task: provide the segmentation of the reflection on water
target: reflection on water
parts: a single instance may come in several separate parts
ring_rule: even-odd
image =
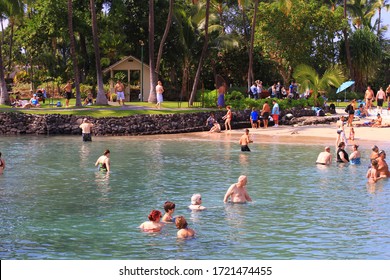
[[[367,171],[369,150],[362,149],[362,165],[356,166],[335,164],[324,166],[313,164],[322,146],[306,146],[251,143],[251,153],[242,153],[236,140],[228,133],[220,133],[199,139],[174,135],[169,137],[95,137],[93,142],[83,143],[79,137],[2,137],[2,153],[7,162],[7,170],[0,178],[0,259],[390,259],[390,184],[388,178],[369,186],[365,177]],[[177,240],[175,224],[167,224],[161,233],[145,234],[137,228],[146,218],[151,209],[158,209],[163,212],[163,203],[169,199],[176,204],[175,215],[185,215],[189,224],[198,234],[193,240]],[[227,188],[242,174],[248,175],[248,191],[254,202],[245,204],[222,203]],[[106,148],[111,150],[112,173],[108,174],[97,171],[94,162]],[[193,193],[201,193],[206,211],[189,211],[188,206]]]

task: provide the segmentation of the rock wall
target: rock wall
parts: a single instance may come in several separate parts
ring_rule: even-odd
[[[93,135],[106,136],[145,135],[182,133],[208,130],[205,124],[210,113],[202,112],[200,113],[190,113],[155,115],[137,115],[125,117],[120,117],[100,118],[96,119],[89,117],[87,118],[94,124]],[[81,130],[79,127],[84,117],[78,116],[52,114],[54,115],[41,115],[25,114],[17,112],[9,112],[5,113],[0,113],[0,135],[19,135],[23,134],[44,135],[81,135]],[[329,123],[337,120],[337,117],[316,117],[312,110],[289,110],[282,113],[280,124],[292,125],[295,124],[304,124]],[[241,111],[233,111],[232,129],[250,127],[249,117],[250,115],[250,110],[245,110]],[[214,111],[215,116],[224,130],[222,116],[226,115],[226,111]],[[287,119],[285,114],[291,113],[294,117]],[[302,116],[312,116],[310,121]]]

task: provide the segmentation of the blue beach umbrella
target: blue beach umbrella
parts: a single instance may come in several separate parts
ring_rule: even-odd
[[[347,81],[342,84],[341,85],[337,90],[336,92],[337,94],[343,91],[345,91],[345,98],[343,99],[346,99],[346,89],[347,89],[352,86],[355,82],[351,80],[352,81]]]

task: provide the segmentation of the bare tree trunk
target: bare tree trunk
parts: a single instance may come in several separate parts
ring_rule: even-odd
[[[9,42],[9,47],[8,64],[8,78],[11,72],[12,62],[12,51],[13,45],[14,27],[14,19],[12,18],[10,18],[10,26],[11,32]]]
[[[74,76],[75,80],[76,96],[76,104],[77,108],[82,106],[80,90],[79,74],[78,61],[76,53],[75,42],[73,27],[73,13],[72,0],[68,0],[68,22],[70,41],[70,50],[73,62]]]
[[[344,28],[343,32],[344,36],[345,44],[345,48],[347,61],[347,65],[350,73],[349,72],[349,77],[353,77],[354,74],[353,71],[351,60],[350,47],[347,28]],[[344,18],[347,18],[347,0],[344,0]]]
[[[254,81],[253,65],[253,61],[254,43],[255,29],[256,25],[256,21],[258,6],[258,0],[255,0],[254,15],[253,15],[251,35],[250,41],[249,56],[248,75],[248,89],[250,88]]]
[[[148,100],[149,103],[156,103],[157,100],[156,95],[156,90],[157,76],[155,70],[154,49],[154,2],[153,0],[149,0],[149,56],[150,78],[150,92]]]
[[[100,60],[99,39],[98,34],[98,30],[96,13],[95,2],[94,0],[90,0],[90,5],[92,21],[92,26],[93,40],[95,55],[96,66],[97,78],[97,84],[98,88],[96,100],[96,104],[101,105],[106,105],[108,104],[106,96],[104,90],[103,81],[103,77]]]
[[[164,33],[159,47],[158,54],[156,62],[156,70],[157,75],[159,75],[160,65],[163,49],[163,48],[169,32],[173,16],[173,12],[174,0],[169,0],[169,12],[168,14],[167,21]]]
[[[192,89],[189,101],[189,105],[192,106],[195,98],[198,85],[200,77],[201,70],[203,65],[207,50],[208,46],[208,41],[209,37],[208,34],[209,16],[210,4],[210,0],[206,0],[206,6],[205,33],[205,39],[204,44],[199,62]]]

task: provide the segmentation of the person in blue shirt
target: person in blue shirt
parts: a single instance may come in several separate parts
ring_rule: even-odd
[[[253,106],[252,111],[250,115],[250,120],[252,128],[256,128],[260,127],[260,122],[259,115],[255,108]]]

